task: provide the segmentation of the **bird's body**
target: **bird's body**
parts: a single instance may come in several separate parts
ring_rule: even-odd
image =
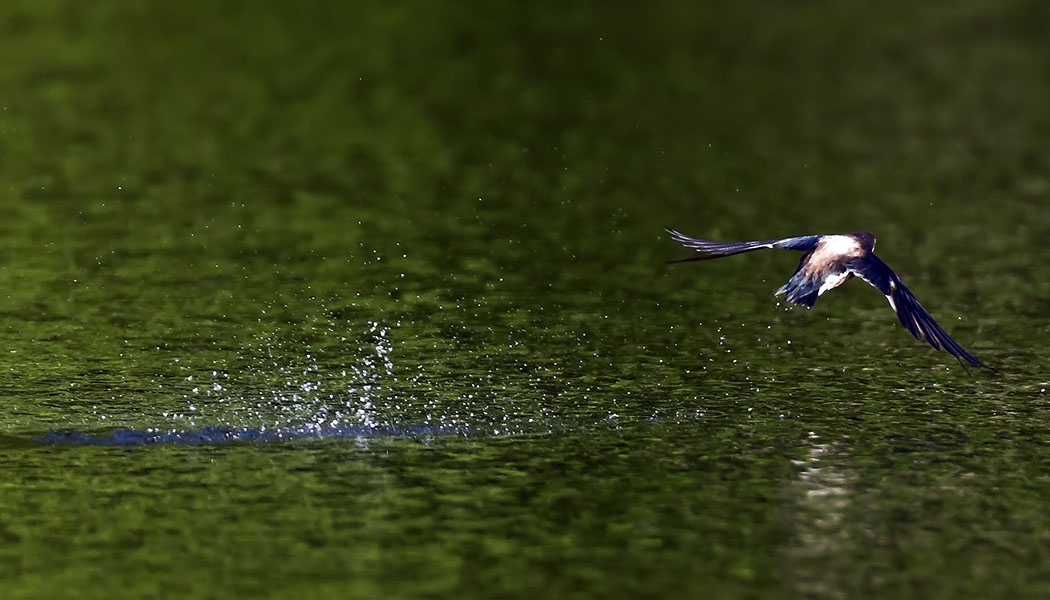
[[[712,242],[689,237],[677,231],[668,229],[673,239],[687,247],[697,250],[700,255],[672,262],[687,262],[712,259],[768,248],[788,249],[805,252],[798,267],[787,283],[776,290],[776,295],[785,295],[786,301],[811,308],[821,295],[857,276],[883,293],[902,324],[916,339],[925,340],[938,350],[944,350],[956,358],[965,367],[964,361],[970,365],[988,368],[985,364],[968,353],[943,330],[892,270],[874,254],[875,236],[866,232],[855,232],[844,234],[804,236],[774,240],[743,242]]]

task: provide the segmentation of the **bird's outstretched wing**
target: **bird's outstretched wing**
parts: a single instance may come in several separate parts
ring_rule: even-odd
[[[763,249],[776,248],[804,251],[812,250],[817,244],[821,236],[817,235],[804,236],[770,240],[739,242],[717,242],[702,240],[690,237],[672,229],[666,229],[672,238],[686,247],[694,249],[702,254],[681,260],[669,261],[674,263],[707,260]]]
[[[937,350],[943,350],[956,358],[961,364],[965,361],[975,367],[990,368],[967,352],[943,330],[892,270],[874,254],[869,253],[863,256],[851,259],[846,264],[849,271],[883,293],[904,327],[918,340],[925,340]]]

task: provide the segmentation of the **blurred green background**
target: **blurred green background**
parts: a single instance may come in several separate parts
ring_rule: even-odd
[[[709,597],[1043,597],[1050,582],[1050,459],[1046,364],[1050,283],[1046,244],[1050,229],[1050,4],[1026,2],[447,3],[14,1],[0,8],[0,384],[0,597],[79,597]],[[788,309],[768,296],[796,267],[797,254],[769,252],[702,264],[663,265],[689,254],[666,238],[665,226],[705,239],[736,240],[866,230],[879,236],[879,252],[955,339],[998,371],[966,375],[952,359],[907,335],[878,293],[857,281],[836,290],[811,310]]]

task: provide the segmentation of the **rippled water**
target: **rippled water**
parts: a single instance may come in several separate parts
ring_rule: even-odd
[[[0,455],[0,597],[763,597],[1042,597],[1050,580],[1050,447],[1046,368],[1048,192],[1045,8],[1024,2],[943,7],[737,4],[705,8],[668,1],[643,6],[466,4],[453,8],[420,3],[367,8],[84,4],[56,1],[5,5],[0,88],[0,321],[4,336]],[[999,370],[966,373],[949,357],[908,336],[878,293],[856,280],[828,294],[811,310],[789,308],[770,296],[798,264],[796,254],[768,252],[697,264],[665,265],[687,255],[662,232],[668,225],[702,238],[737,240],[865,229],[879,236],[879,251],[956,341]]]

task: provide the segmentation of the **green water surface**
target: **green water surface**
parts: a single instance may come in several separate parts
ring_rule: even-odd
[[[1046,342],[1050,327],[1050,5],[1038,2],[495,3],[173,2],[12,0],[0,10],[0,598],[949,598],[1046,597],[1050,590],[1050,420]],[[856,280],[823,297],[814,309],[790,309],[770,296],[798,264],[794,252],[756,253],[708,263],[664,265],[689,253],[667,239],[664,226],[708,239],[733,240],[866,230],[879,236],[878,251],[960,344],[998,370],[966,374],[951,357],[909,337],[878,293]]]

